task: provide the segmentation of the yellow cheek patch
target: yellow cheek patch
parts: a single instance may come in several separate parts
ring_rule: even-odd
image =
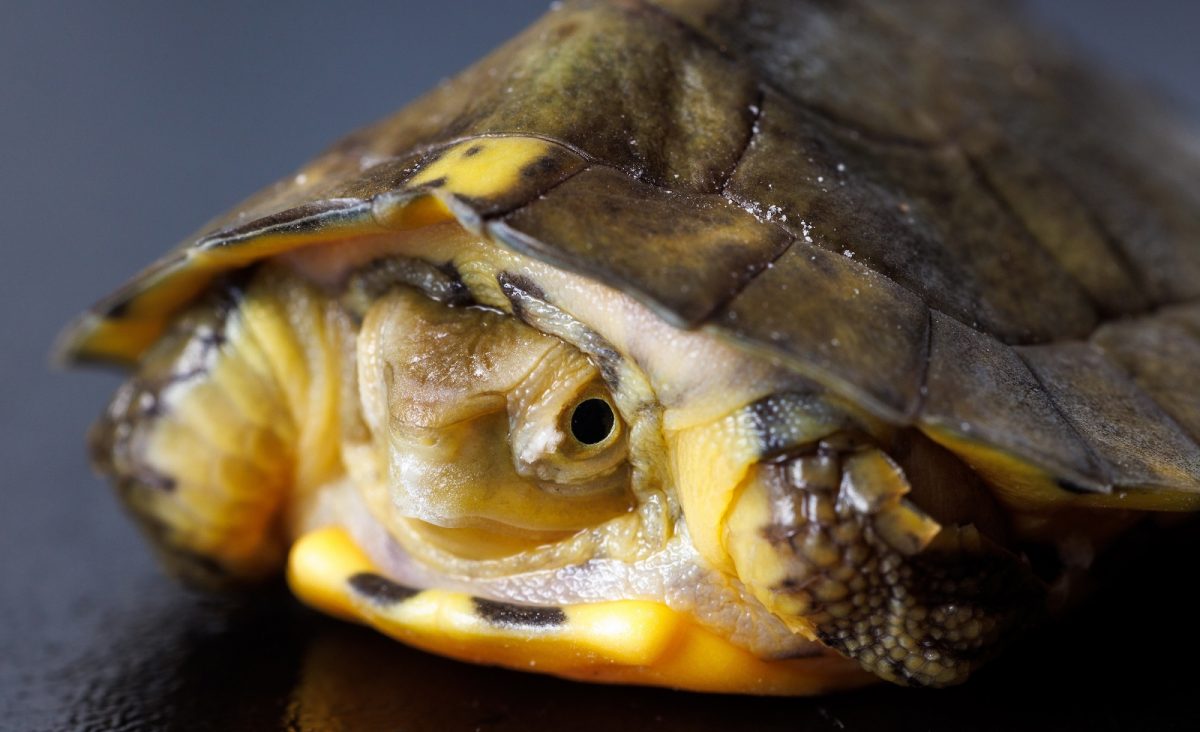
[[[305,603],[338,617],[368,625],[391,637],[430,652],[472,662],[545,673],[583,681],[661,686],[708,692],[786,695],[816,694],[870,683],[874,678],[832,652],[807,658],[770,661],[760,659],[694,623],[691,618],[656,602],[616,601],[558,607],[535,607],[496,602],[446,590],[406,588],[383,577],[342,528],[327,528],[305,535],[292,547],[287,578],[295,594]]]

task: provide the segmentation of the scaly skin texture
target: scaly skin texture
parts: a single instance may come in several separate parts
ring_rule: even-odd
[[[875,448],[831,440],[820,443],[812,453],[758,466],[748,477],[728,522],[728,543],[740,576],[754,587],[762,602],[838,651],[857,659],[865,668],[890,681],[920,685],[944,685],[961,681],[1044,608],[1043,590],[1025,561],[985,539],[974,525],[942,527],[902,498],[910,490],[899,468]]]
[[[302,281],[268,273],[246,288],[230,286],[180,319],[147,357],[138,373],[121,388],[92,432],[92,456],[98,469],[111,476],[121,496],[170,569],[198,586],[219,587],[265,579],[278,573],[295,532],[292,523],[305,512],[313,490],[343,473],[340,432],[353,432],[357,419],[354,372],[346,367],[348,316]]]

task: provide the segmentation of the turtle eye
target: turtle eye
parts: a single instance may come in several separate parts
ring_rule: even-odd
[[[591,447],[603,443],[613,434],[616,423],[616,417],[612,406],[605,399],[593,397],[584,400],[577,404],[572,411],[570,421],[570,429],[572,437],[582,445]]]

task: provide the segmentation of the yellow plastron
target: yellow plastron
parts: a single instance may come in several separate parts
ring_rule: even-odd
[[[384,579],[342,528],[325,528],[302,537],[291,549],[287,581],[300,600],[328,614],[367,625],[412,646],[457,659],[593,682],[651,685],[710,692],[787,695],[807,695],[869,683],[872,677],[833,653],[806,658],[765,662],[695,623],[690,617],[655,602],[615,601],[557,607],[530,607],[490,601],[438,589],[415,590]]]

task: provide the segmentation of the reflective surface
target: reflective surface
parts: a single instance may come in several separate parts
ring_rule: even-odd
[[[183,730],[559,730],[861,730],[898,729],[951,730],[1195,729],[1200,719],[1195,703],[1195,669],[1189,661],[1200,655],[1200,638],[1191,631],[1195,608],[1177,587],[1179,559],[1196,555],[1200,542],[1177,540],[1136,561],[1144,568],[1119,592],[1101,593],[1087,611],[1033,637],[964,686],[940,692],[881,687],[818,699],[771,699],[707,696],[652,689],[592,686],[453,662],[410,650],[371,632],[316,615],[297,605],[283,590],[253,600],[192,595],[149,573],[130,588],[139,599],[135,608],[94,588],[60,588],[64,598],[74,595],[71,631],[88,639],[52,664],[4,677],[4,695],[22,706],[2,721],[12,729]]]

